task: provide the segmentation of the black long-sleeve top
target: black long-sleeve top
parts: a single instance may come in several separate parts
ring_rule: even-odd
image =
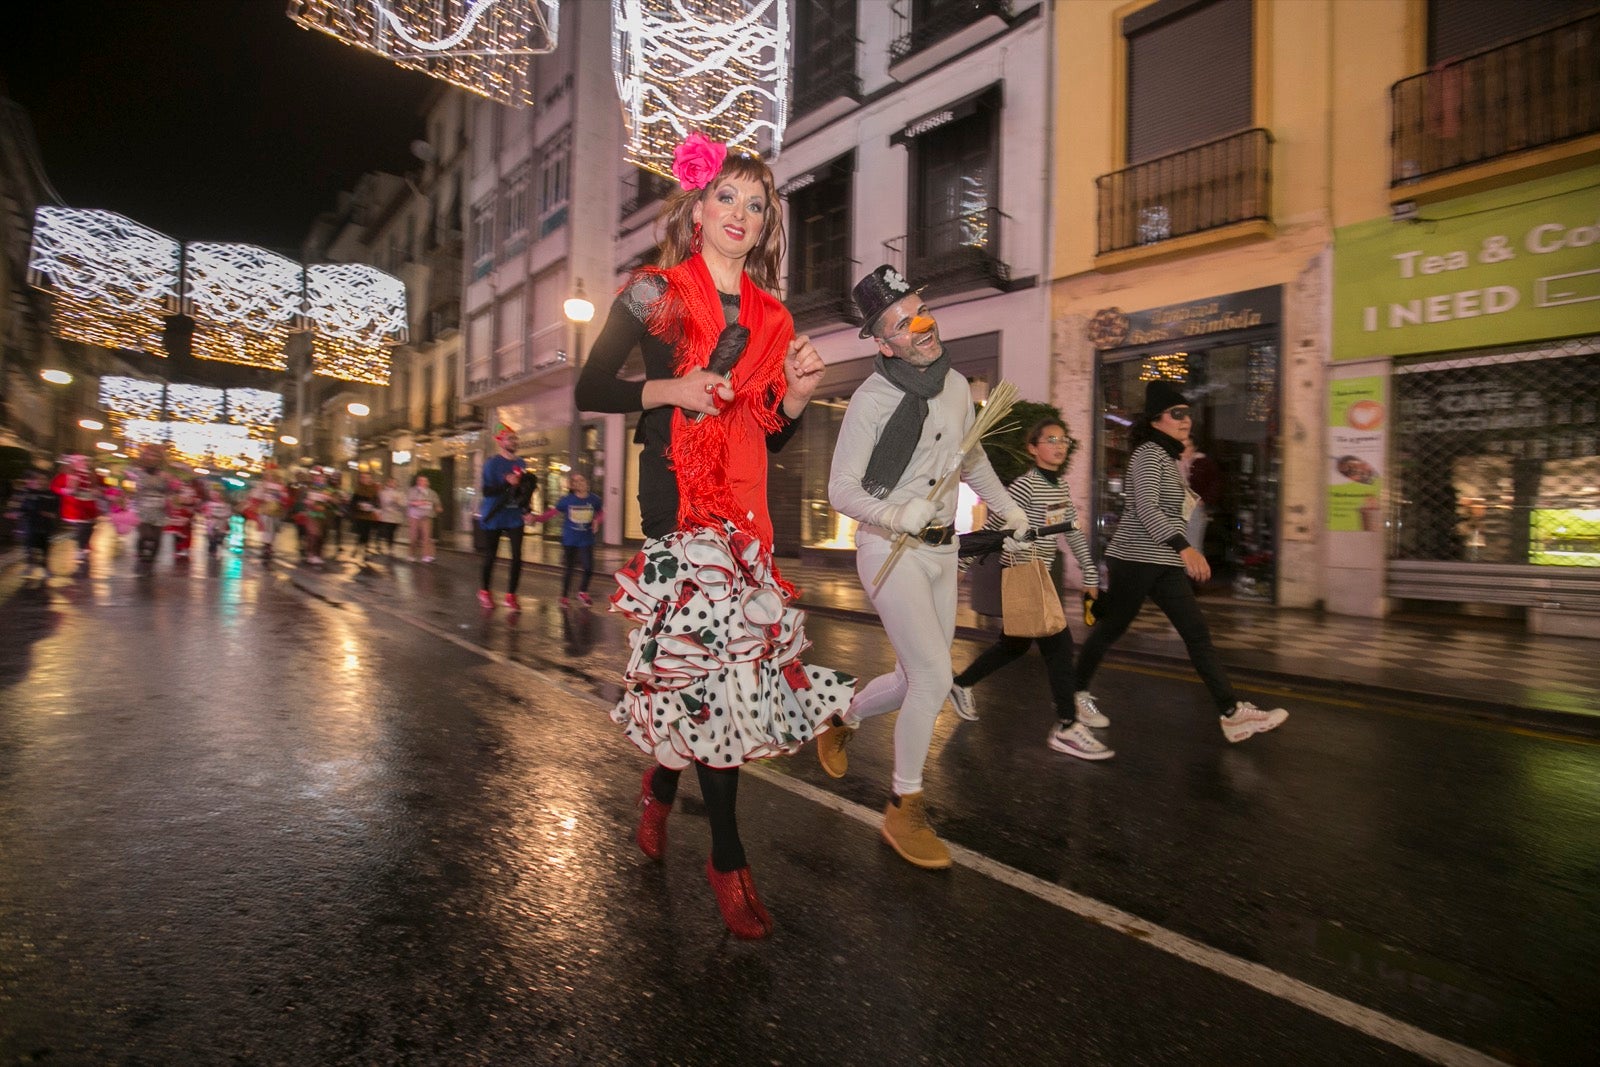
[[[650,538],[659,538],[677,529],[679,490],[669,459],[673,407],[667,405],[643,411],[644,380],[624,380],[617,376],[635,346],[641,351],[648,381],[676,377],[674,348],[645,328],[648,307],[664,293],[665,280],[654,274],[635,275],[614,301],[604,325],[584,363],[576,391],[577,407],[584,411],[611,413],[642,412],[634,438],[641,446],[638,495],[643,533]],[[767,436],[768,452],[778,452],[794,434],[800,422],[780,412],[784,425]],[[739,296],[720,293],[727,322],[738,320]]]

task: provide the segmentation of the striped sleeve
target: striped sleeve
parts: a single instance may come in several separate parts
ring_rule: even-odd
[[[1151,542],[1163,544],[1178,552],[1189,545],[1183,529],[1163,508],[1163,497],[1168,495],[1164,475],[1166,466],[1171,466],[1170,459],[1159,445],[1145,444],[1135,451],[1130,471],[1134,494],[1132,509],[1145,534]],[[1181,483],[1178,487],[1181,501]]]

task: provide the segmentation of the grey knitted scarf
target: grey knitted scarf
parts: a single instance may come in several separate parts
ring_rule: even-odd
[[[903,395],[899,405],[887,421],[870,458],[862,482],[863,488],[874,497],[885,499],[896,486],[916,449],[929,408],[928,401],[943,391],[950,364],[948,353],[943,354],[925,369],[918,369],[897,358],[887,358],[880,353],[875,360],[875,370],[901,390]]]

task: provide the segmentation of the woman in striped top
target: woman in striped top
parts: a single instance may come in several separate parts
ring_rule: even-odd
[[[956,677],[949,697],[959,717],[972,722],[977,718],[976,698],[971,686],[1025,654],[1035,640],[1047,666],[1051,690],[1060,724],[1050,733],[1049,745],[1058,751],[1089,760],[1109,759],[1114,753],[1090,733],[1088,727],[1109,725],[1089,701],[1075,700],[1073,684],[1073,638],[1069,628],[1055,634],[1037,638],[1003,635]],[[1032,528],[1064,522],[1072,524],[1065,535],[1082,571],[1087,596],[1098,596],[1099,576],[1063,477],[1069,442],[1065,425],[1049,416],[1036,423],[1027,434],[1027,449],[1037,465],[1006,487],[1011,496],[1025,511]],[[1000,560],[1003,568],[1034,561],[1052,564],[1058,551],[1054,537],[1019,543],[1008,538]]]
[[[1185,576],[1203,584],[1210,576],[1209,564],[1197,546],[1190,545],[1185,535],[1185,522],[1197,500],[1184,481],[1177,463],[1192,429],[1191,407],[1182,393],[1168,382],[1154,381],[1147,387],[1143,420],[1133,428],[1134,449],[1124,478],[1126,507],[1106,552],[1110,584],[1100,603],[1097,620],[1078,660],[1076,682],[1078,707],[1096,708],[1088,687],[1106,651],[1130,627],[1148,596],[1161,608],[1175,627],[1219,712],[1222,731],[1229,742],[1237,742],[1280,725],[1289,715],[1284,709],[1265,710],[1238,699],[1216,653],[1195,593]]]

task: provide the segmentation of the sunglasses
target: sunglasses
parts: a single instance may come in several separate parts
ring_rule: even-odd
[[[1068,443],[1069,438],[1058,435],[1052,435],[1048,436],[1042,436],[1034,441],[1033,444],[1062,445]]]
[[[1183,421],[1191,420],[1192,416],[1191,408],[1188,406],[1178,406],[1166,410],[1163,414],[1173,419]]]

